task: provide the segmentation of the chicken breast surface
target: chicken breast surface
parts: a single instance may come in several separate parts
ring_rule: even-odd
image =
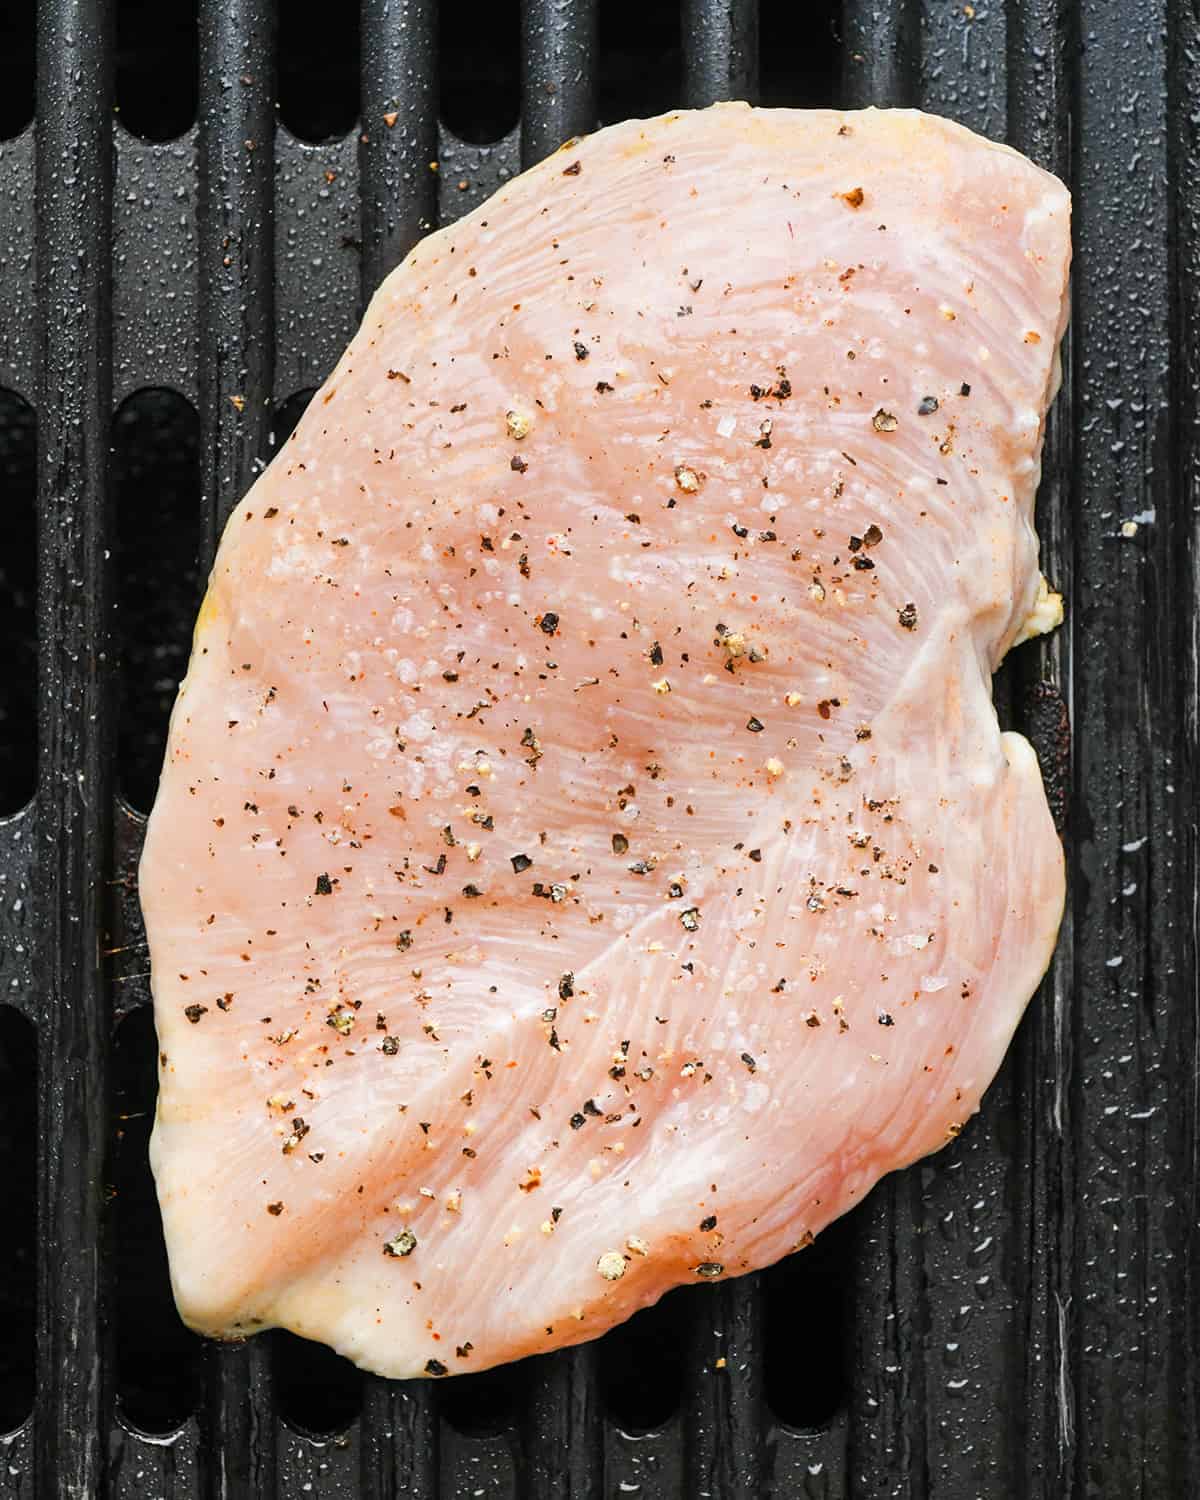
[[[224,1337],[282,1324],[388,1376],[458,1373],[594,1337],[678,1283],[740,1275],[798,1249],[892,1170],[942,1146],[974,1113],[1051,954],[1063,904],[1063,863],[1031,747],[997,727],[989,680],[1010,644],[1056,619],[1039,572],[1032,508],[1066,309],[1070,203],[1063,185],[1013,152],[922,113],[757,110],[732,104],[613,127],[566,148],[418,247],[376,294],[360,330],[286,446],[231,517],[200,617],[140,869],[162,1063],[152,1154],[179,1308],[191,1326]]]

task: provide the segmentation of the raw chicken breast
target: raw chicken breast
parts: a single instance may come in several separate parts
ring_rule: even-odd
[[[1011,151],[921,113],[765,111],[730,105],[614,127],[566,148],[419,246],[377,293],[358,334],[287,445],[230,519],[200,618],[140,869],[162,1059],[153,1157],[178,1305],[191,1326],[224,1337],[282,1324],[388,1376],[458,1373],[593,1337],[678,1283],[740,1275],[802,1247],[886,1173],[940,1147],[974,1112],[1051,954],[1063,902],[1063,865],[1032,749],[996,725],[989,678],[1010,644],[1057,618],[1039,574],[1031,509],[1065,313],[1070,204],[1063,185]]]

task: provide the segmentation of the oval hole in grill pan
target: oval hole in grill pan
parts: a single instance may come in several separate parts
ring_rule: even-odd
[[[36,556],[36,418],[30,406],[18,396],[0,389],[0,640],[4,643],[7,670],[0,692],[0,815],[17,811],[32,796],[36,772]]]
[[[765,1272],[765,1395],[768,1407],[778,1420],[798,1429],[814,1429],[828,1422],[847,1400],[852,1307],[850,1293],[853,1276],[857,1213],[839,1219],[817,1236],[810,1248],[787,1257]]]
[[[21,134],[33,117],[35,101],[35,28],[36,6],[30,0],[23,3],[9,3],[0,7],[0,141]]]
[[[643,1434],[667,1422],[682,1403],[684,1362],[689,1336],[689,1321],[695,1309],[688,1299],[673,1292],[610,1331],[597,1346],[598,1381],[605,1409],[616,1425],[629,1434]]]
[[[21,1425],[33,1407],[34,1385],[36,1284],[36,1188],[38,1164],[37,1055],[33,1025],[8,1006],[0,1006],[0,1168],[5,1194],[4,1274],[0,1283],[0,1433],[9,1433]]]
[[[178,1318],[170,1288],[165,1244],[147,1151],[157,1097],[157,1043],[150,1007],[144,1004],[123,1020],[117,1030],[113,1056],[113,1175],[116,1258],[116,1324],[117,1398],[123,1417],[138,1430],[156,1434],[173,1432],[192,1411],[197,1389],[199,1341]]]
[[[315,1437],[325,1437],[344,1431],[361,1412],[364,1376],[350,1361],[338,1355],[327,1346],[300,1337],[280,1329],[268,1335],[272,1342],[272,1366],[276,1398],[284,1421],[292,1428]]]
[[[817,4],[797,5],[794,0],[761,0],[759,16],[760,62],[760,102],[763,106],[805,108],[838,106],[839,102],[841,0],[817,0]]]
[[[474,1374],[464,1374],[436,1384],[437,1400],[441,1416],[460,1434],[475,1436],[488,1436],[497,1434],[512,1426],[527,1403],[530,1375],[529,1361],[522,1361],[515,1364],[497,1367]]]
[[[134,393],[122,404],[114,420],[112,474],[117,515],[117,592],[116,635],[120,665],[121,705],[117,732],[121,791],[137,809],[148,811],[153,801],[164,749],[168,720],[178,683],[186,668],[193,624],[201,596],[199,562],[200,526],[199,425],[195,411],[182,397],[168,390],[150,389]]]
[[[599,107],[601,124],[610,124],[631,117],[650,117],[679,106],[682,87],[682,64],[679,5],[648,5],[641,0],[604,0],[599,9]]]
[[[184,134],[196,120],[198,89],[198,47],[197,8],[192,0],[118,0],[116,11],[116,60],[115,97],[119,118],[130,132],[148,140],[163,141]]]
[[[343,135],[353,128],[359,112],[359,5],[345,4],[336,9],[286,0],[278,10],[278,94],[280,114],[286,127],[300,139],[316,142]]]
[[[447,129],[459,139],[468,143],[488,144],[502,139],[517,123],[520,109],[520,8],[516,0],[494,0],[478,7],[443,3],[440,8],[439,39],[440,116]]]

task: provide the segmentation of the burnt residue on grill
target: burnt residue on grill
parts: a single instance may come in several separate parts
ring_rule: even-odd
[[[1200,36],[1194,10],[1173,0],[995,0],[990,4],[690,0],[660,8],[623,0],[507,0],[480,11],[460,0],[366,0],[343,11],[261,0],[41,0],[0,14],[0,618],[8,666],[0,696],[0,1155],[10,1220],[0,1325],[0,1495],[214,1497],[720,1497],[1103,1500],[1197,1492],[1196,939],[1196,543],[1200,374]],[[1065,628],[1017,652],[995,687],[1001,718],[1033,739],[1067,848],[1071,901],[1057,957],[980,1115],[943,1154],[891,1179],[808,1250],[762,1276],[681,1290],[596,1344],[455,1381],[390,1384],[284,1334],[223,1348],[197,1340],[174,1317],[145,1153],[155,1093],[155,1047],[135,878],[142,826],[197,593],[224,517],[287,432],[352,332],[366,297],[424,230],[470,209],[521,167],[596,122],[740,95],[779,105],[917,105],[1014,144],[1070,181],[1076,200],[1075,311],[1060,402],[1048,425],[1039,515],[1044,571],[1068,602]]]

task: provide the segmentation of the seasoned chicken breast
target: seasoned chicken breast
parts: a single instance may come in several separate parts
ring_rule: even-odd
[[[230,519],[199,621],[140,868],[162,1064],[152,1153],[177,1300],[190,1325],[224,1337],[282,1324],[388,1376],[457,1373],[591,1338],[679,1283],[738,1276],[802,1247],[886,1173],[940,1147],[975,1111],[1052,951],[1063,902],[1063,862],[1031,747],[997,727],[989,679],[1010,645],[1058,618],[1039,572],[1032,508],[1066,308],[1070,204],[1063,185],[1012,151],[922,113],[758,110],[729,105],[616,126],[569,146],[418,247],[373,298],[362,327],[288,443]]]

